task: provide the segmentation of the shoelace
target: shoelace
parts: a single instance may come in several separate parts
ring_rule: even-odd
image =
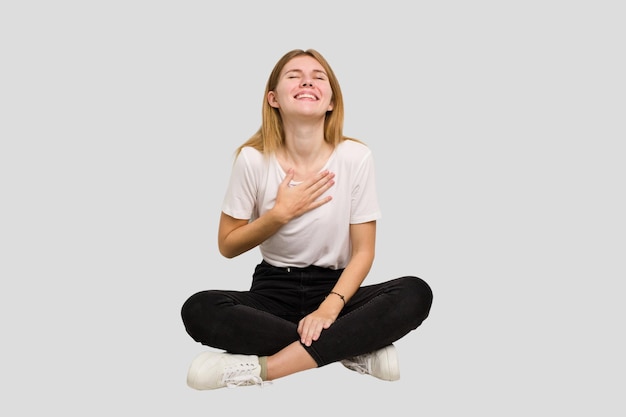
[[[252,374],[252,372],[259,366],[254,364],[240,364],[235,367],[225,370],[223,377],[224,384],[229,388],[234,388],[242,386],[258,385],[262,387],[266,385],[270,385],[272,381],[264,381],[258,376]]]
[[[252,375],[238,375],[230,378],[225,381],[226,387],[230,388],[234,388],[242,386],[258,385],[263,388],[266,385],[270,385],[272,381],[263,381],[260,377]]]
[[[368,362],[366,358],[362,356],[358,356],[349,359],[343,360],[342,364],[346,367],[361,374],[369,374],[369,371],[367,365]]]

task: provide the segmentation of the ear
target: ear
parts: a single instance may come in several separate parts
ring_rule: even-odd
[[[272,91],[270,91],[267,96],[267,100],[269,105],[274,108],[279,108],[279,104],[276,98],[276,94]]]
[[[328,107],[327,111],[332,111],[334,107],[334,102],[333,104],[332,100]]]

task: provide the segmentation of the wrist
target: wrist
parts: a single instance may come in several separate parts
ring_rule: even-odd
[[[291,220],[289,216],[285,213],[274,206],[272,209],[268,210],[267,214],[269,214],[275,223],[280,227],[284,226],[286,224]]]
[[[335,296],[339,298],[343,303],[344,307],[346,303],[346,301],[345,296],[339,293],[334,291],[330,291],[328,295],[324,298],[328,298],[330,296]]]

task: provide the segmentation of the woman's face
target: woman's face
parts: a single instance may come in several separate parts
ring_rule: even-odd
[[[294,115],[305,116],[325,116],[326,112],[332,110],[332,90],[326,73],[320,63],[310,56],[300,56],[292,59],[285,65],[281,72],[276,88],[268,93],[268,101],[271,107],[280,109],[282,116]]]

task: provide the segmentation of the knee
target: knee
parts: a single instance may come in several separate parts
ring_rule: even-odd
[[[409,308],[413,311],[413,315],[418,318],[421,323],[429,314],[433,300],[433,293],[431,288],[427,282],[420,278],[415,276],[409,276],[402,278],[403,282],[403,293],[405,296],[405,300],[408,301]]]
[[[418,298],[429,305],[432,304],[433,297],[433,293],[431,288],[429,284],[421,278],[417,277],[410,277],[410,281],[413,287],[413,289],[416,298]]]
[[[187,322],[189,318],[193,316],[193,311],[196,311],[198,307],[197,298],[198,300],[198,292],[188,298],[183,304],[181,310],[181,315],[183,322]]]
[[[200,323],[206,322],[208,317],[213,316],[212,308],[215,304],[215,298],[212,291],[201,291],[188,298],[183,304],[181,310],[181,316],[186,328],[191,332]]]

